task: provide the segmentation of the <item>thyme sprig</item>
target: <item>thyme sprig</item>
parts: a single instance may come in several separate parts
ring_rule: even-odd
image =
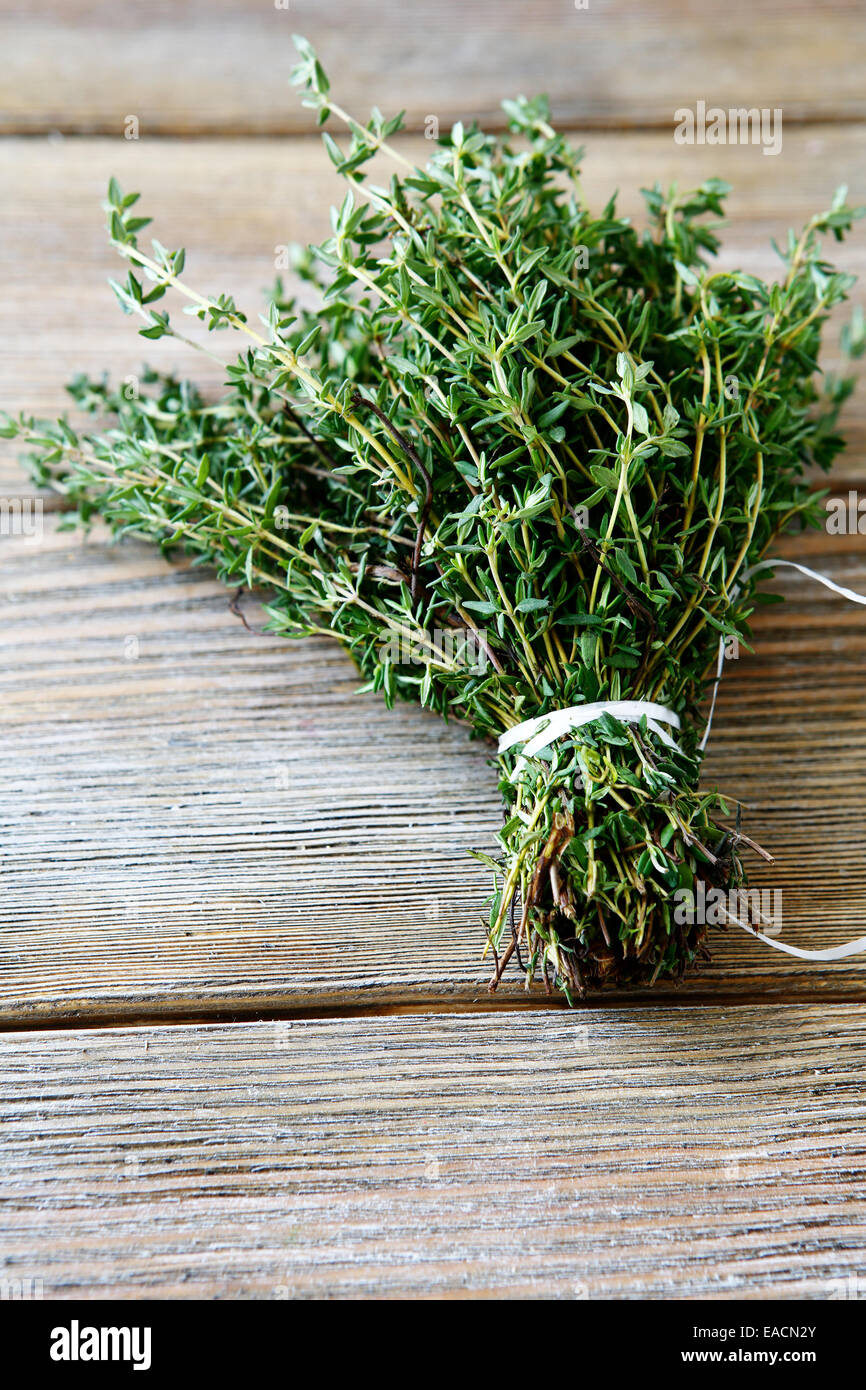
[[[728,186],[714,179],[687,193],[646,189],[647,227],[639,231],[610,203],[595,216],[580,191],[580,152],[552,128],[544,99],[507,101],[508,137],[456,124],[420,169],[390,143],[402,123],[375,111],[365,125],[340,109],[314,52],[301,39],[296,79],[322,125],[337,120],[342,137],[324,132],[326,150],[348,187],[327,240],[300,256],[297,270],[320,289],[319,308],[303,309],[278,285],[256,326],[229,295],[205,296],[185,279],[185,252],[139,242],[147,221],[112,179],[107,201],[109,238],[129,269],[113,288],[124,310],[144,320],[143,337],[187,339],[161,304],[169,295],[210,330],[227,330],[240,342],[219,401],[206,402],[190,383],[148,371],[137,394],[78,377],[69,389],[95,428],[17,419],[4,428],[28,442],[35,477],[65,493],[78,521],[100,512],[118,536],[135,533],[215,567],[228,586],[267,589],[269,629],[291,637],[327,632],[341,640],[365,676],[365,689],[414,700],[492,740],[527,717],[586,702],[649,698],[676,710],[684,727],[674,749],[647,727],[604,717],[525,759],[517,748],[498,757],[505,810],[497,854],[477,853],[494,875],[487,927],[494,987],[509,964],[573,996],[595,982],[679,976],[705,949],[705,927],[675,921],[671,896],[702,878],[729,886],[745,881],[738,845],[722,828],[723,798],[699,789],[701,709],[720,636],[747,641],[756,595],[747,571],[783,530],[819,519],[808,468],[828,469],[842,445],[836,417],[852,383],[818,376],[822,325],[854,283],[824,258],[823,237],[843,238],[862,210],[849,207],[844,190],[779,251],[784,273],[776,284],[717,266],[715,230]],[[371,179],[384,160],[392,166],[384,184]]]

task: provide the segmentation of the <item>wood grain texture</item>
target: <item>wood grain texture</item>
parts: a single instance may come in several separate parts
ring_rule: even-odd
[[[198,0],[5,0],[0,15],[0,131],[120,133],[129,114],[136,115],[145,134],[267,134],[309,131],[310,117],[286,82],[295,57],[290,35],[303,32],[318,48],[342,103],[364,118],[375,101],[387,113],[405,108],[410,125],[418,130],[432,113],[443,123],[474,117],[501,122],[500,100],[505,96],[548,91],[557,120],[571,124],[671,126],[674,110],[703,97],[709,105],[783,108],[785,120],[859,118],[866,113],[861,77],[866,57],[866,30],[859,0],[731,0],[722,8],[689,0],[594,0],[582,9],[569,0],[412,0]]]
[[[714,966],[680,991],[601,1000],[579,1015],[514,1009],[546,1002],[510,984],[491,1002],[478,956],[485,877],[464,850],[490,846],[501,816],[487,749],[421,711],[355,696],[356,673],[335,644],[252,638],[230,613],[219,585],[144,548],[62,534],[49,516],[42,540],[0,540],[0,1027],[32,1030],[0,1033],[0,1279],[40,1279],[51,1297],[283,1297],[862,1298],[866,1287],[864,1067],[866,962],[805,966],[741,936],[720,939]],[[349,109],[406,107],[411,128],[476,116],[498,126],[502,95],[549,90],[557,122],[590,131],[585,187],[597,206],[619,184],[625,212],[640,214],[639,184],[725,176],[736,185],[724,258],[767,276],[776,270],[768,239],[807,219],[842,181],[866,199],[863,74],[866,36],[860,0],[734,0],[723,10],[682,0],[595,0],[582,12],[569,0],[292,1],[283,9],[267,0],[0,0],[0,133],[36,136],[0,144],[0,406],[55,413],[74,371],[138,373],[143,356],[216,386],[219,374],[164,343],[143,346],[103,285],[117,265],[105,246],[98,206],[110,173],[143,192],[163,242],[188,244],[193,279],[254,309],[282,244],[321,237],[339,185],[315,139],[244,139],[310,132],[310,117],[286,85],[293,29],[313,39]],[[778,855],[754,882],[783,889],[785,940],[822,946],[863,932],[866,624],[861,612],[788,575],[786,604],[756,622],[757,654],[728,664],[706,774],[747,803],[746,829]],[[673,110],[702,98],[710,104],[783,107],[784,152],[673,146]],[[864,538],[819,536],[786,548],[847,584],[866,589]],[[845,410],[850,448],[834,486],[866,488],[866,392]],[[1,446],[0,499],[31,494],[9,446]],[[271,1022],[181,1024],[179,1018],[278,1014]],[[863,236],[841,253],[844,266],[863,272]],[[145,1017],[174,1026],[104,1027]],[[368,1017],[310,1021],[327,1010]],[[140,139],[122,138],[130,115]]]
[[[0,575],[4,763],[0,807],[4,852],[0,917],[0,1020],[37,1022],[57,1018],[166,1017],[186,1012],[412,1005],[434,1000],[485,1006],[488,971],[479,960],[487,876],[465,853],[472,846],[491,850],[501,811],[488,748],[412,705],[388,712],[375,696],[356,696],[357,674],[338,646],[323,638],[298,644],[251,636],[228,611],[225,591],[198,571],[173,568],[145,546],[87,543],[49,527],[42,547],[25,538],[3,542],[9,558]],[[866,724],[863,712],[866,628],[862,615],[797,576],[779,579],[790,601],[765,611],[755,625],[757,654],[728,663],[705,780],[746,801],[745,829],[777,855],[776,866],[755,868],[755,885],[782,888],[784,939],[801,946],[829,945],[861,934],[866,907],[863,812],[866,797]],[[797,962],[739,933],[718,935],[715,965],[681,990],[679,998],[803,993],[866,998],[866,962],[861,958],[825,966]],[[809,560],[848,585],[866,591],[863,538],[820,537],[809,544]],[[518,983],[502,987],[497,1003],[527,1002]]]
[[[201,572],[173,568],[148,549],[63,535],[50,520],[41,547],[24,537],[2,541],[3,859],[0,1014],[6,1021],[154,1016],[213,1010],[408,1006],[487,999],[478,953],[486,880],[464,851],[492,845],[500,805],[486,749],[413,707],[389,713],[372,697],[356,698],[354,670],[335,645],[253,638],[227,611],[225,593]],[[110,172],[143,189],[165,243],[189,242],[191,276],[209,290],[232,289],[247,308],[273,274],[271,247],[324,230],[326,202],[337,189],[317,146],[305,141],[169,143],[8,141],[0,150],[9,197],[0,204],[0,238],[18,272],[6,286],[9,328],[0,341],[1,402],[48,411],[60,406],[62,383],[75,369],[136,372],[142,358],[198,373],[173,344],[143,344],[100,283],[114,268],[102,242],[96,205]],[[862,850],[866,775],[863,615],[794,575],[780,580],[791,602],[760,616],[756,654],[728,664],[706,778],[748,801],[747,826],[779,856],[774,874],[756,873],[756,883],[783,888],[785,936],[797,945],[830,944],[861,933],[866,900]],[[770,274],[769,237],[808,216],[848,172],[854,198],[866,194],[866,157],[859,128],[799,130],[777,162],[745,149],[679,149],[660,135],[594,137],[587,160],[587,192],[596,203],[621,183],[625,209],[638,211],[637,187],[654,168],[663,180],[696,181],[715,170],[736,180],[728,258]],[[817,992],[832,997],[863,997],[864,964],[802,965],[744,936],[721,941],[715,967],[689,986],[688,998]],[[855,588],[866,589],[864,538],[819,536],[789,548]],[[866,480],[866,392],[845,418],[851,447],[835,483],[840,490]],[[5,492],[28,491],[11,450],[6,450]],[[843,253],[850,269],[863,269],[866,243],[861,235]],[[519,985],[503,989],[502,1003],[524,1002]]]
[[[156,219],[152,231],[165,245],[188,247],[187,278],[208,292],[230,291],[251,316],[261,308],[264,288],[274,283],[276,248],[329,235],[328,206],[342,197],[343,188],[318,140],[230,141],[8,140],[0,143],[0,256],[14,271],[2,281],[4,331],[0,339],[0,408],[48,414],[64,408],[64,386],[78,370],[99,376],[109,366],[115,378],[140,371],[143,360],[217,385],[220,371],[172,341],[144,342],[105,283],[121,264],[106,243],[101,202],[112,173],[128,188],[142,191],[142,207]],[[770,244],[829,204],[834,187],[847,182],[852,201],[866,202],[866,143],[861,126],[795,128],[777,159],[766,159],[753,147],[677,147],[665,133],[587,135],[584,181],[588,202],[599,210],[617,188],[623,214],[642,219],[640,187],[653,180],[688,188],[715,174],[734,184],[721,263],[773,278],[780,266]],[[860,390],[846,409],[843,423],[851,445],[838,474],[862,472],[866,453],[866,391]],[[862,223],[848,243],[831,249],[841,265],[862,277],[866,270],[866,228]],[[0,440],[0,492],[19,493],[24,482],[11,445]],[[406,140],[402,146],[409,157],[423,164],[431,147],[423,140]],[[826,368],[838,366],[837,333],[829,330]],[[233,340],[224,334],[208,339],[229,357]]]
[[[581,1017],[544,1014],[406,1018],[6,1035],[1,1038],[0,1277],[43,1279],[45,1297],[180,1298],[390,1297],[701,1298],[862,1298],[866,1282],[865,1016],[862,1007],[811,1007],[606,1011]]]

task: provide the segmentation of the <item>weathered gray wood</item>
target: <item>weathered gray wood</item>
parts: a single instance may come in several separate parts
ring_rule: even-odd
[[[142,190],[142,208],[156,219],[152,231],[166,244],[188,247],[187,278],[208,292],[230,291],[252,316],[261,308],[263,288],[274,283],[276,248],[329,235],[328,209],[345,191],[318,140],[237,141],[9,140],[0,147],[0,256],[13,272],[3,277],[4,332],[0,338],[0,408],[50,413],[65,406],[64,386],[79,370],[99,375],[108,367],[116,377],[139,372],[144,360],[217,385],[219,369],[175,343],[142,341],[132,320],[123,315],[105,281],[119,272],[120,262],[107,245],[100,205],[112,173],[126,189]],[[723,261],[772,278],[780,266],[770,244],[829,204],[835,186],[847,182],[852,200],[866,201],[866,147],[861,126],[794,128],[777,159],[767,159],[755,148],[676,146],[665,132],[587,135],[584,186],[591,205],[600,209],[617,188],[623,213],[642,219],[640,187],[653,180],[690,188],[714,173],[733,183]],[[841,473],[861,471],[866,453],[866,391],[858,392],[842,417],[850,443],[850,465],[843,463]],[[831,249],[841,266],[861,275],[866,271],[866,224],[861,224],[848,243]],[[20,491],[24,482],[11,446],[0,440],[0,492]],[[431,148],[424,140],[408,140],[402,145],[411,158],[423,163]],[[825,361],[829,370],[838,365],[837,336],[831,329]],[[232,338],[224,334],[209,337],[209,346],[231,356]]]
[[[465,848],[491,846],[500,813],[486,750],[413,707],[389,713],[372,697],[356,698],[354,670],[334,645],[256,639],[227,613],[225,594],[201,572],[183,573],[141,547],[112,548],[56,533],[50,523],[41,549],[21,537],[1,544],[5,843],[0,1010],[5,1018],[166,1015],[214,1008],[308,1008],[484,1000],[487,974],[478,959],[486,881]],[[135,371],[143,357],[198,373],[200,359],[184,360],[176,345],[143,343],[102,284],[114,268],[102,242],[97,204],[110,171],[143,190],[165,242],[188,241],[190,275],[209,289],[232,289],[248,307],[273,273],[269,247],[324,230],[325,204],[337,188],[317,145],[307,142],[10,142],[0,152],[11,197],[0,204],[0,236],[17,271],[6,287],[11,313],[0,346],[3,403],[56,409],[63,382],[75,369]],[[800,945],[825,945],[860,934],[866,905],[862,821],[866,779],[866,727],[863,722],[864,616],[796,576],[787,576],[788,606],[763,614],[756,628],[758,654],[728,665],[706,776],[749,803],[746,826],[780,858],[755,881],[783,889],[786,937]],[[858,128],[799,131],[786,148],[792,183],[756,151],[679,149],[660,135],[594,137],[587,160],[587,192],[597,203],[619,182],[629,210],[649,172],[691,183],[715,169],[737,180],[729,255],[768,273],[767,238],[809,215],[849,167],[866,190],[863,142]],[[719,944],[716,967],[689,987],[693,997],[807,991],[862,998],[864,964],[802,965],[740,934]],[[856,589],[866,587],[863,537],[818,538],[790,546]],[[851,450],[837,477],[840,490],[866,478],[866,394],[846,414]],[[861,235],[844,254],[851,268],[864,267],[866,240]],[[9,448],[6,491],[27,489]],[[524,1001],[518,986],[502,1000]]]
[[[486,875],[465,851],[474,845],[491,851],[501,811],[488,749],[414,706],[388,712],[376,697],[354,695],[358,677],[343,652],[323,638],[298,644],[251,636],[230,612],[221,586],[138,545],[109,546],[55,531],[51,520],[41,548],[25,538],[3,542],[11,561],[0,573],[4,774],[0,792],[4,853],[0,924],[0,1019],[138,1016],[238,1007],[317,1008],[334,1005],[486,1001],[487,969],[479,960]],[[705,778],[748,803],[743,827],[779,857],[775,867],[755,866],[754,883],[782,888],[785,939],[799,945],[828,945],[861,934],[866,902],[861,809],[866,791],[866,734],[862,698],[866,627],[860,614],[797,576],[783,580],[789,603],[765,611],[755,623],[757,653],[728,663]],[[692,995],[799,991],[864,998],[866,960],[805,965],[738,933],[718,936],[716,964],[687,987]],[[822,537],[808,547],[808,559],[849,585],[866,591],[863,539]],[[524,998],[515,985],[496,997],[505,1003]]]
[[[41,0],[41,4],[9,5],[0,17],[0,130],[120,133],[129,114],[138,116],[143,134],[274,134],[309,130],[310,117],[286,82],[295,57],[290,34],[302,32],[317,46],[341,101],[364,118],[375,101],[386,113],[404,108],[416,130],[433,114],[444,124],[474,116],[501,121],[500,100],[521,92],[549,91],[558,120],[607,125],[671,124],[674,109],[703,97],[709,105],[783,108],[785,120],[855,118],[866,113],[861,78],[866,58],[866,34],[857,0],[729,0],[724,8],[678,0],[592,0],[581,7],[572,0],[412,0],[177,0],[169,6],[150,0]]]
[[[863,1298],[866,1251],[863,1008],[803,1007],[605,1011],[588,1015],[449,1016],[7,1035],[0,1038],[1,1276],[42,1280],[45,1297],[512,1296],[578,1298]]]
[[[574,1015],[502,1012],[543,1000],[506,985],[491,1014],[479,954],[484,878],[464,848],[490,845],[500,814],[486,750],[412,707],[393,712],[354,694],[355,673],[335,645],[252,638],[228,612],[219,586],[142,548],[57,534],[52,518],[39,545],[22,538],[0,542],[0,693],[4,758],[0,794],[0,1023],[11,1026],[278,1011],[295,1021],[35,1032],[0,1035],[0,1279],[41,1279],[46,1297],[492,1296],[837,1298],[864,1296],[863,1006],[830,1002],[866,998],[865,965],[803,966],[740,935],[720,942],[715,966],[675,997],[703,1006],[670,1008],[665,991]],[[557,121],[591,128],[585,184],[596,205],[618,184],[624,210],[640,214],[639,184],[723,175],[736,184],[725,256],[765,275],[775,268],[767,242],[824,205],[838,182],[866,195],[863,129],[862,86],[866,36],[859,3],[743,0],[718,8],[636,0],[432,3],[187,0],[171,5],[49,0],[0,12],[0,132],[104,132],[108,140],[7,140],[0,148],[0,257],[4,261],[0,406],[54,413],[73,371],[136,373],[144,357],[216,384],[218,374],[166,344],[142,344],[103,286],[117,266],[104,244],[98,205],[110,173],[141,189],[164,242],[188,242],[193,278],[254,308],[279,244],[322,236],[338,184],[314,139],[160,141],[169,134],[240,136],[310,131],[310,120],[286,85],[292,28],[310,34],[350,109],[408,107],[410,125],[498,115],[502,95],[548,89]],[[748,802],[745,827],[779,856],[754,881],[783,888],[785,940],[822,946],[863,932],[866,738],[862,695],[866,637],[862,615],[789,575],[789,603],[756,622],[757,655],[728,664],[706,775]],[[673,111],[702,97],[711,104],[783,107],[784,153],[673,145]],[[787,549],[859,589],[866,587],[863,539],[816,537]],[[862,391],[844,413],[851,449],[834,488],[866,487],[866,407]],[[304,1022],[313,1011],[431,1010],[447,1013]],[[31,492],[6,446],[0,449],[0,496]],[[864,270],[863,235],[841,253],[846,267]],[[717,1007],[755,997],[762,1007]],[[122,138],[134,115],[140,139]]]

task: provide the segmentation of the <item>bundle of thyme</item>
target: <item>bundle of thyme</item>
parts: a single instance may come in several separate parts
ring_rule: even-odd
[[[233,331],[243,343],[220,400],[204,400],[192,384],[150,371],[137,394],[79,377],[70,388],[76,403],[97,420],[92,431],[20,418],[4,428],[28,441],[35,478],[62,491],[82,522],[100,512],[118,536],[130,533],[193,553],[232,586],[267,589],[269,628],[292,638],[325,632],[341,641],[367,679],[363,689],[411,699],[491,740],[530,717],[585,703],[651,699],[678,713],[682,725],[672,745],[644,718],[628,723],[607,714],[526,757],[518,744],[498,756],[505,813],[497,855],[478,854],[494,875],[488,927],[493,986],[508,965],[575,996],[591,984],[678,976],[705,950],[703,925],[675,922],[672,894],[703,879],[727,888],[744,882],[740,845],[719,820],[728,809],[718,794],[699,790],[701,716],[721,634],[747,643],[756,582],[746,573],[782,531],[822,515],[804,470],[829,467],[842,444],[835,423],[849,380],[815,382],[822,324],[853,283],[823,259],[822,233],[841,238],[860,211],[847,206],[845,190],[781,250],[784,278],[775,284],[713,265],[718,243],[707,217],[719,216],[727,186],[714,179],[687,193],[644,190],[649,224],[640,232],[609,203],[596,217],[580,192],[580,153],[551,127],[544,100],[506,102],[508,137],[456,124],[420,170],[388,142],[401,125],[375,111],[364,126],[336,106],[315,53],[301,40],[296,78],[322,124],[335,117],[348,135],[342,145],[326,132],[325,148],[349,187],[326,241],[299,256],[298,272],[319,289],[319,308],[303,309],[277,286],[261,323],[252,324],[231,297],[202,295],[183,278],[185,251],[141,247],[137,196],[109,185],[109,236],[129,271],[113,288],[125,310],[145,320],[144,338],[183,337],[161,302],[170,290],[208,329]],[[374,183],[368,164],[391,160],[390,182]]]

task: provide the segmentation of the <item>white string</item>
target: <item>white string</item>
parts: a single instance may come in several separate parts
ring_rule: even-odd
[[[805,950],[767,936],[730,914],[726,914],[729,920],[774,948],[801,959],[815,961],[830,961],[842,959],[866,951],[866,936],[838,946],[819,950]],[[792,568],[851,602],[866,606],[866,596],[838,584],[828,577],[797,562],[779,559],[767,559],[758,562],[743,573],[741,582],[731,590],[731,600],[735,599],[741,590],[742,583],[759,570],[780,567]],[[708,721],[700,746],[702,752],[705,748],[708,740],[725,659],[725,635],[720,638],[715,681]]]
[[[741,919],[726,911],[725,915],[728,922],[734,923],[766,944],[793,956],[806,960],[817,961],[830,961],[842,959],[866,951],[866,936],[838,946],[819,950],[808,950],[797,947],[768,936],[742,921]]]
[[[668,746],[676,749],[677,745],[667,731],[661,727],[662,723],[680,728],[680,718],[674,711],[651,701],[612,701],[575,706],[552,711],[548,714],[525,720],[501,735],[498,742],[498,753],[503,753],[518,743],[523,743],[524,747],[515,769],[515,773],[523,767],[527,758],[543,750],[561,736],[607,714],[624,722],[637,722],[646,715],[648,727]]]
[[[646,715],[647,725],[667,746],[677,748],[677,744],[660,724],[664,723],[679,729],[681,721],[675,712],[649,701],[612,701],[571,707],[524,721],[501,735],[497,746],[500,754],[523,740],[523,753],[518,759],[513,776],[525,765],[525,758],[547,747],[559,737],[607,714],[626,722],[637,722]],[[727,911],[726,918],[769,946],[800,959],[815,961],[833,961],[843,959],[866,951],[866,935],[838,946],[817,950],[803,949],[765,935]],[[748,568],[730,592],[733,601],[741,591],[742,583],[760,570],[781,567],[792,568],[851,602],[866,606],[866,596],[836,583],[832,579],[797,562],[779,559],[765,559]],[[708,721],[699,748],[704,751],[709,737],[725,658],[725,638],[723,634],[719,642],[717,666]]]
[[[799,563],[781,559],[764,559],[744,571],[740,582],[734,586],[729,596],[732,602],[741,591],[742,583],[760,570],[769,568],[784,567],[792,568],[852,602],[866,606],[866,596],[838,584],[830,578]],[[700,751],[704,751],[708,741],[715,709],[717,696],[725,659],[725,638],[723,634],[719,641],[717,665],[709,716],[703,737],[699,745]]]

